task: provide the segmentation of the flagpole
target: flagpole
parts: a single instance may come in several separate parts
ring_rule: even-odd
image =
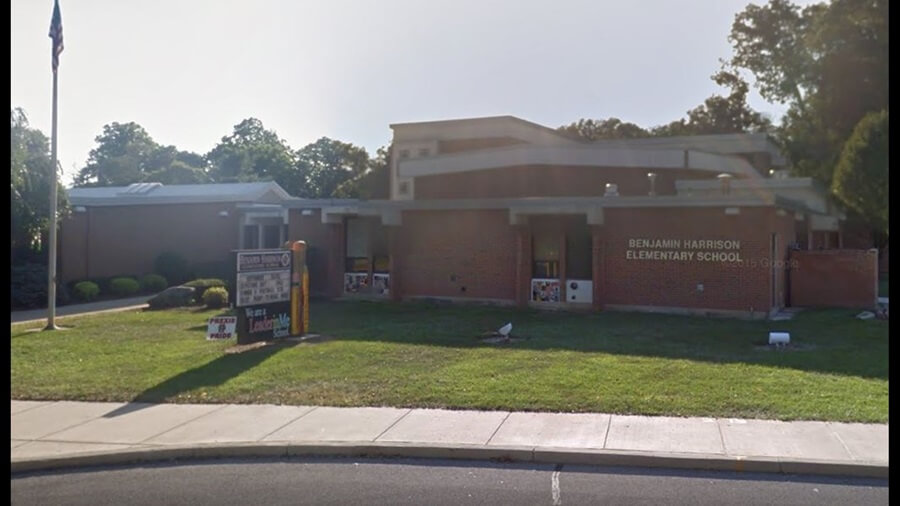
[[[57,120],[57,84],[58,70],[54,67],[53,72],[52,117],[51,162],[52,182],[51,180],[50,203],[49,254],[48,265],[48,310],[47,325],[44,330],[59,330],[55,323],[56,297],[57,235]]]

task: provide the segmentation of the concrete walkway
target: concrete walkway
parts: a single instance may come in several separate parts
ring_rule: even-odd
[[[888,425],[729,419],[652,417],[599,414],[571,414],[380,408],[344,408],[308,406],[109,403],[11,400],[11,462],[13,471],[184,458],[311,455],[388,456],[481,459],[570,464],[658,467],[787,473],[888,477]]]
[[[147,306],[147,301],[155,295],[151,294],[131,298],[110,300],[81,304],[74,304],[63,306],[58,306],[56,309],[57,318],[100,312],[132,310],[142,308]],[[17,311],[11,312],[11,323],[20,323],[36,321],[42,321],[46,322],[47,312],[47,308],[33,310]]]

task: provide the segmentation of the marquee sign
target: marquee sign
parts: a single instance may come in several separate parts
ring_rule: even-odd
[[[292,263],[291,253],[283,250],[271,250],[269,251],[249,251],[237,252],[236,279],[236,294],[235,307],[242,307],[286,301],[290,300],[291,269]]]
[[[245,250],[235,252],[235,276],[234,305],[238,320],[237,325],[238,343],[251,342],[291,336],[291,313],[292,253],[287,250]]]

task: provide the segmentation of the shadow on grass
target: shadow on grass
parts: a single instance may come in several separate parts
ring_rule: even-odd
[[[341,340],[386,342],[445,347],[588,352],[724,363],[741,363],[884,380],[888,380],[888,327],[886,321],[854,319],[855,310],[809,310],[800,312],[792,321],[778,321],[618,312],[586,313],[552,312],[491,306],[470,306],[412,302],[407,303],[335,301],[314,303],[310,312],[313,332],[332,335]],[[485,343],[480,338],[487,332],[493,331],[508,322],[513,323],[512,335],[523,340],[504,344]],[[780,350],[767,347],[769,331],[787,331],[796,347]]]
[[[138,394],[127,404],[104,415],[105,418],[111,418],[154,406],[159,403],[169,402],[180,394],[200,388],[218,386],[239,375],[255,367],[280,351],[297,344],[289,341],[283,341],[260,348],[238,353],[228,353],[203,365],[179,374],[160,383]]]

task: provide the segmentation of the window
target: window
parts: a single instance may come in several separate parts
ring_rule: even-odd
[[[258,225],[245,225],[243,231],[244,229],[243,244],[243,249],[259,249],[259,230]]]
[[[422,148],[418,150],[418,156],[421,157],[426,157],[430,154],[430,150],[427,148]]]
[[[533,277],[538,278],[559,278],[559,261],[560,257],[559,246],[559,238],[555,233],[534,233],[532,246],[533,250]]]
[[[399,194],[404,195],[408,195],[409,193],[409,182],[404,181],[399,183]]]
[[[280,240],[282,225],[276,225],[263,225],[263,248],[268,249],[275,249],[281,247]]]
[[[566,279],[587,280],[592,279],[592,237],[589,230],[586,226],[577,228],[568,232],[566,236]]]
[[[410,153],[409,150],[400,150],[399,153],[399,157],[402,159],[409,158]]]

